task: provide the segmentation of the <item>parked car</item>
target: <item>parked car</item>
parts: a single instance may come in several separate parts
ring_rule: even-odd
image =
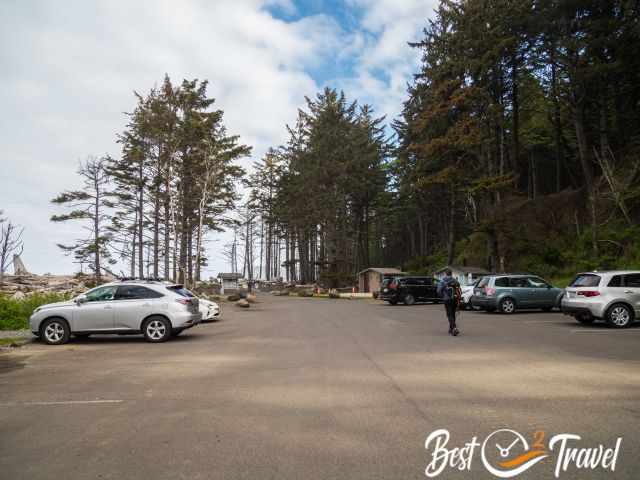
[[[33,334],[41,338],[47,344],[65,344],[72,334],[77,337],[87,337],[92,334],[143,334],[148,342],[162,342],[201,322],[202,315],[199,311],[199,300],[181,285],[169,284],[159,281],[118,281],[96,287],[70,301],[43,305],[35,309],[30,318],[30,326]]]
[[[474,309],[471,303],[471,299],[474,293],[475,288],[481,280],[481,278],[472,283],[462,286],[461,285],[461,289],[462,297],[460,303],[460,308],[465,309],[469,308]]]
[[[219,305],[215,302],[199,298],[199,310],[202,314],[202,321],[214,321],[219,319],[221,311]]]
[[[418,276],[410,276],[406,277],[395,277],[384,287],[384,281],[380,298],[388,302],[393,305],[402,302],[408,305],[412,305],[417,302],[425,302],[423,301],[437,302],[440,300],[437,293],[437,280],[430,277]]]
[[[573,316],[578,321],[588,325],[596,320],[604,320],[611,326],[617,328],[624,328],[630,326],[634,320],[640,317],[640,271],[608,271],[604,272],[587,272],[578,274],[567,288],[561,303],[561,309],[564,314]]]
[[[549,311],[560,305],[560,300],[564,293],[562,289],[556,288],[541,278],[533,275],[511,274],[497,274],[483,277],[475,288],[471,301],[472,306],[488,311],[499,311],[508,315],[519,309],[541,309],[545,311]]]

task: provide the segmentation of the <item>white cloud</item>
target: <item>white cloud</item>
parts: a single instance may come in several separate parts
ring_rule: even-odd
[[[372,104],[379,114],[385,114],[389,122],[400,113],[403,101],[406,97],[406,87],[412,76],[417,71],[420,55],[419,51],[408,46],[408,42],[415,42],[422,38],[424,29],[427,25],[427,19],[433,16],[434,9],[437,5],[437,0],[346,0],[350,6],[364,10],[361,24],[362,34],[366,40],[366,47],[362,49],[356,63],[355,75],[340,80],[341,85],[351,96],[355,95]]]

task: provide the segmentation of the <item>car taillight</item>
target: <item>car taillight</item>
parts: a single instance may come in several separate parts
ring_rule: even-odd
[[[577,294],[579,296],[591,297],[595,297],[600,295],[600,292],[598,291],[578,291]]]
[[[397,288],[397,284],[395,283],[390,283],[389,286],[390,289],[395,289]]]
[[[485,293],[487,296],[491,296],[495,294],[496,293],[496,289],[494,288],[485,288]]]
[[[187,306],[192,304],[190,303],[192,303],[190,299],[186,299],[180,298],[182,299],[176,299],[177,302]]]

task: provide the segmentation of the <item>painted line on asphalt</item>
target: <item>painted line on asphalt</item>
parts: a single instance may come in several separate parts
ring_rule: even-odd
[[[640,329],[631,330],[619,329],[621,330],[607,329],[572,329],[570,333],[622,333],[627,334],[636,333],[640,333]]]
[[[548,319],[544,320],[540,319],[541,320],[526,320],[522,323],[532,324],[537,323],[562,323],[561,319],[554,319],[552,320]]]
[[[0,407],[23,406],[46,406],[69,405],[79,405],[86,404],[84,405],[101,404],[116,404],[125,402],[123,400],[71,400],[67,401],[53,401],[31,402],[16,402],[0,403]]]

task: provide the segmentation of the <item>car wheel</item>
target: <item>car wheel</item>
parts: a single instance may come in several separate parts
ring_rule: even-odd
[[[633,319],[633,314],[631,310],[627,305],[623,304],[615,304],[608,309],[606,316],[606,320],[608,324],[612,327],[617,328],[623,328],[627,327],[632,323]]]
[[[70,329],[68,324],[64,319],[58,318],[51,318],[44,321],[40,330],[40,338],[46,343],[52,345],[59,345],[67,343],[70,338]]]
[[[155,316],[150,318],[144,323],[143,332],[146,341],[157,343],[166,341],[170,338],[172,331],[171,324],[165,317]]]
[[[585,315],[577,315],[579,316],[575,316],[575,318],[579,323],[584,324],[592,324],[595,320],[595,318],[591,316]]]
[[[389,304],[393,305],[397,305],[398,302],[395,300],[389,300]]]
[[[514,313],[516,309],[516,305],[514,300],[510,298],[505,298],[500,301],[500,305],[499,308],[501,313],[506,314],[510,314]]]
[[[408,294],[406,295],[405,295],[403,300],[405,305],[409,306],[415,304],[415,299],[413,295],[409,294]]]

